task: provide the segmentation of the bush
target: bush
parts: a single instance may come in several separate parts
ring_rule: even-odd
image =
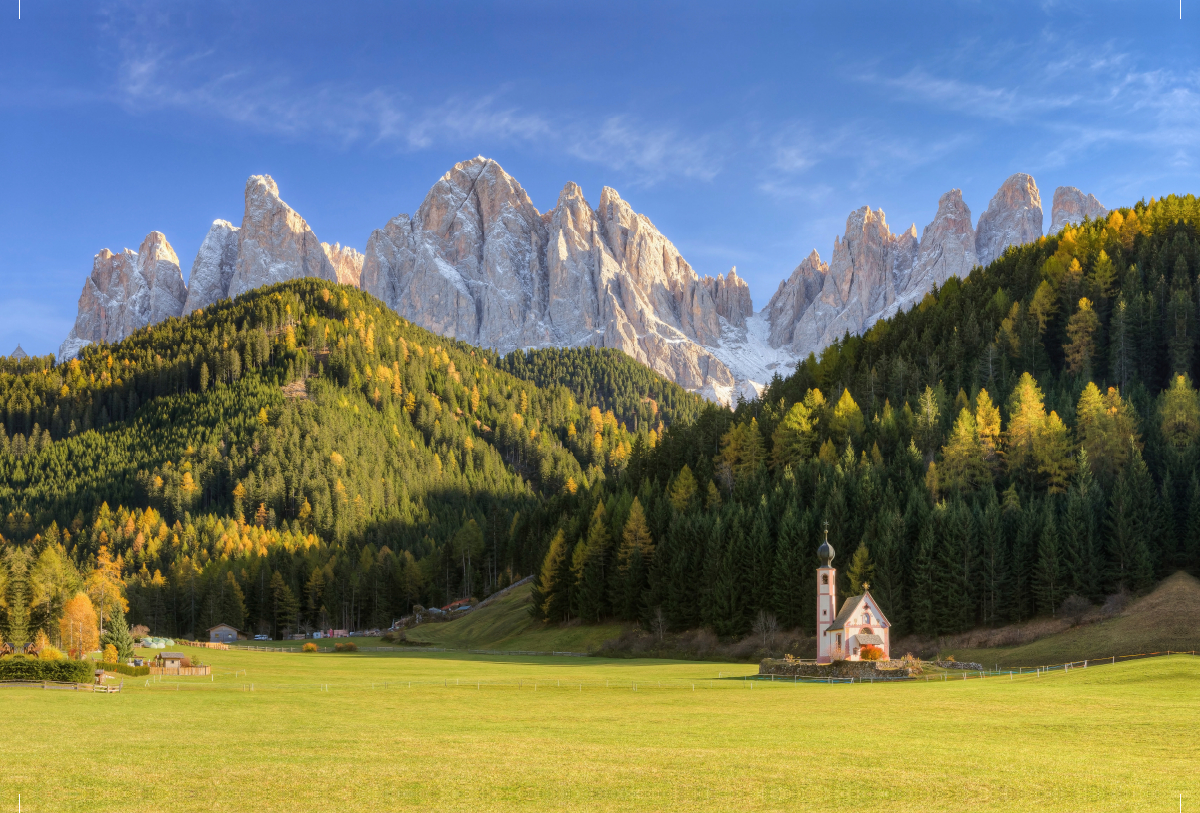
[[[883,650],[876,646],[868,644],[863,646],[860,650],[860,659],[866,661],[875,661],[882,660],[883,656]]]
[[[48,681],[78,683],[91,683],[95,666],[91,661],[59,660],[40,660],[18,655],[0,659],[0,681],[10,680],[33,681]]]
[[[348,642],[344,643],[337,643],[334,648],[336,652],[354,652],[358,651],[358,646],[353,642]]]
[[[303,643],[302,650],[304,652],[318,652],[318,647],[315,643],[311,642]]]
[[[113,644],[109,643],[104,647],[102,659],[105,664],[113,664],[117,663],[119,659],[117,647]]]
[[[37,656],[40,660],[49,661],[63,660],[66,656],[58,648],[49,644],[42,647]]]
[[[1087,614],[1091,609],[1091,604],[1087,599],[1078,595],[1072,594],[1065,599],[1060,608],[1060,614],[1069,619],[1074,626],[1080,625]]]

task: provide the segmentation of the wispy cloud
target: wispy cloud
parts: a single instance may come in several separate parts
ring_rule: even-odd
[[[929,139],[895,133],[872,121],[859,119],[822,129],[810,125],[789,124],[769,139],[769,164],[762,173],[758,186],[760,191],[779,198],[799,198],[818,204],[836,191],[826,182],[808,180],[818,168],[828,164],[841,164],[845,181],[841,188],[855,190],[866,189],[882,177],[900,177],[923,166],[933,163],[973,140],[968,133],[955,133],[942,138]]]
[[[484,95],[457,95],[435,104],[422,103],[403,92],[383,86],[364,89],[347,83],[300,84],[281,71],[271,72],[251,66],[214,69],[220,58],[210,53],[179,54],[125,40],[116,76],[118,101],[131,113],[172,109],[290,138],[326,141],[342,147],[361,144],[415,151],[446,144],[515,143],[537,146],[620,171],[635,185],[650,185],[671,177],[711,180],[721,168],[711,136],[691,137],[670,126],[648,126],[631,115],[611,115],[593,121],[578,115],[532,111],[507,101],[512,89],[505,87]]]

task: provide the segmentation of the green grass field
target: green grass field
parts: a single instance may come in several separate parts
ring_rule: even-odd
[[[520,586],[493,602],[454,621],[423,624],[407,632],[409,640],[449,648],[588,653],[596,650],[606,641],[620,635],[626,625],[615,623],[567,626],[549,624],[533,619],[529,614],[531,585]]]
[[[1193,775],[1200,756],[1194,733],[1200,723],[1200,659],[1182,656],[1035,677],[881,685],[788,685],[716,679],[755,672],[755,667],[691,662],[466,656],[434,653],[307,654],[209,651],[215,677],[127,681],[124,693],[111,695],[0,688],[6,736],[0,744],[0,810],[14,809],[20,792],[24,811],[578,810],[912,810],[1176,810],[1181,791],[1187,805],[1200,803]]]

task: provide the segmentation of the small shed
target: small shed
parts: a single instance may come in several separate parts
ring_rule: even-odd
[[[229,643],[241,639],[247,639],[247,634],[227,624],[222,623],[208,629],[209,637],[209,641],[215,643]]]
[[[162,652],[156,657],[157,665],[164,668],[182,668],[185,657],[182,653],[168,652]]]

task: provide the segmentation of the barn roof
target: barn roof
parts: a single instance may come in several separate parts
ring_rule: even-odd
[[[182,659],[185,657],[182,653],[168,652],[163,652],[158,656],[164,659]]]

